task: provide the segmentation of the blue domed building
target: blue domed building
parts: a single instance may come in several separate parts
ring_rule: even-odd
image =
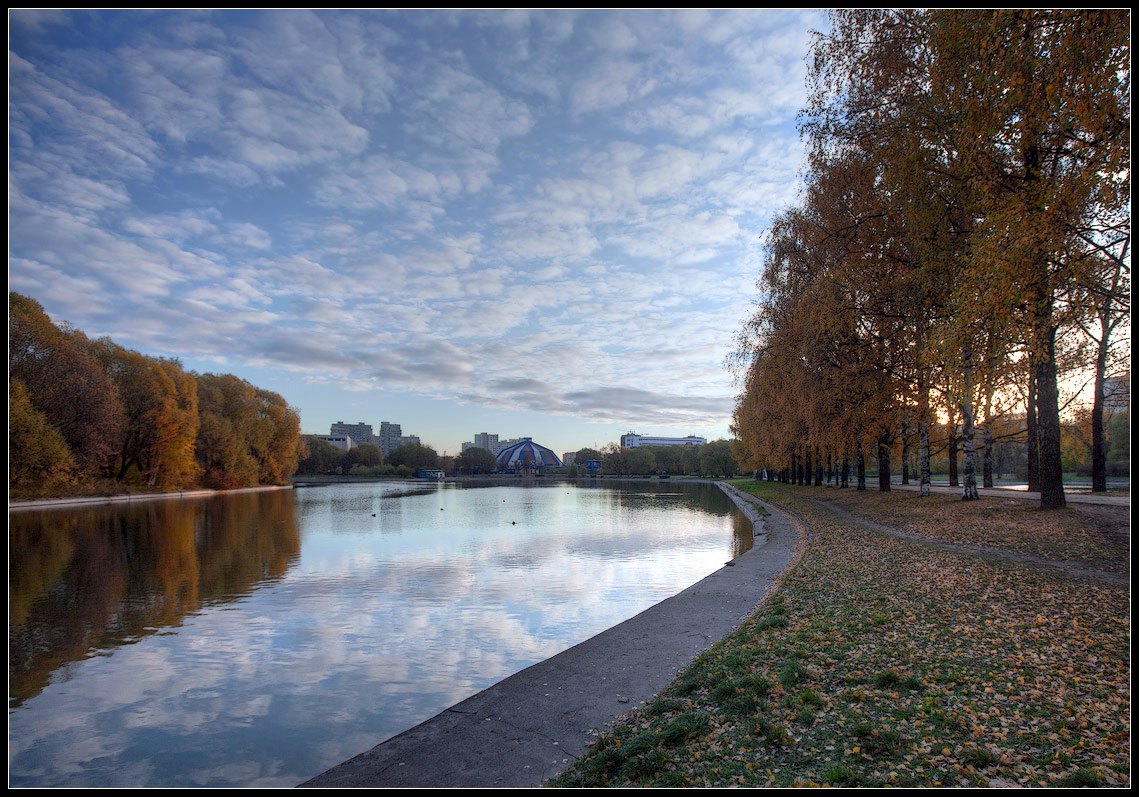
[[[498,469],[502,471],[515,472],[538,472],[545,468],[552,468],[561,467],[561,461],[552,450],[533,442],[531,438],[527,437],[518,442],[502,450],[497,454]]]

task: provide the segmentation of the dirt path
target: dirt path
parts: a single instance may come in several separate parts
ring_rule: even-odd
[[[1130,575],[1099,570],[1077,561],[1050,559],[1031,554],[1000,548],[941,540],[915,534],[855,515],[833,501],[804,497],[805,501],[834,513],[846,521],[875,532],[951,552],[979,557],[991,561],[1004,561],[1035,570],[1097,583],[1125,585],[1130,583]]]

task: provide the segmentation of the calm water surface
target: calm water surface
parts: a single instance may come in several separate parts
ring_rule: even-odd
[[[9,607],[9,783],[13,786],[294,786],[523,668],[582,641],[697,581],[751,546],[751,527],[715,486],[671,484],[594,488],[564,484],[526,487],[369,483],[112,507],[10,514]]]

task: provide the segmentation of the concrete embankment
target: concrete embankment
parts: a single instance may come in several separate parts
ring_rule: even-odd
[[[73,508],[106,504],[135,503],[149,501],[207,497],[221,495],[230,495],[255,492],[285,490],[293,489],[291,485],[272,485],[258,487],[227,490],[197,490],[173,492],[107,496],[87,496],[19,501],[9,502],[9,511],[38,510],[61,508]]]
[[[566,768],[583,751],[598,731],[665,688],[695,657],[735,628],[768,594],[797,553],[801,530],[789,517],[770,506],[762,516],[753,497],[721,485],[753,523],[756,536],[753,548],[698,583],[605,632],[516,674],[450,708],[431,719],[302,784],[309,787],[536,787]]]

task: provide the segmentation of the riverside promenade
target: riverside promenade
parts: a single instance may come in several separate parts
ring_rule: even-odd
[[[755,536],[753,548],[689,588],[630,619],[544,661],[538,663],[449,708],[433,718],[300,785],[310,787],[537,787],[566,768],[610,722],[658,694],[699,654],[731,631],[766,598],[800,551],[804,533],[795,520],[766,504],[766,516],[757,509],[758,500],[722,483],[722,487],[752,522]]]
[[[1065,491],[1065,500],[1069,503],[1090,504],[1110,506],[1130,506],[1130,496],[1096,494],[1087,492],[1079,492]],[[1018,499],[1029,501],[1040,501],[1040,493],[1019,489],[1003,488],[999,487],[991,488],[980,487],[977,492],[981,497]],[[962,486],[931,485],[931,493],[962,495]],[[892,483],[891,489],[918,492],[921,486],[912,483],[907,485]],[[876,491],[877,487],[868,481],[868,489]]]

